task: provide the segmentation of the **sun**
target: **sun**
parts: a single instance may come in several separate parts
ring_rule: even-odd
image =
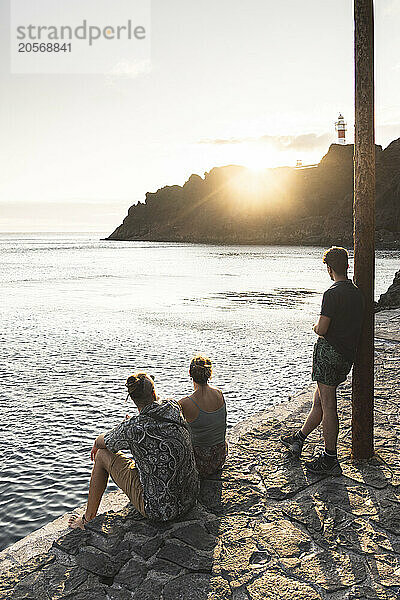
[[[229,182],[229,186],[231,202],[241,210],[249,214],[260,215],[269,210],[275,210],[286,209],[288,206],[287,198],[288,182],[288,174],[286,170],[269,168],[264,165],[259,169],[256,162],[252,160],[248,162],[253,167],[243,167]]]
[[[266,176],[268,172],[265,168],[246,167],[243,172],[239,174],[230,181],[230,187],[233,198],[239,200],[241,204],[250,205],[257,207],[261,205],[264,201],[266,192],[268,189],[268,182]]]
[[[241,156],[238,162],[252,171],[258,173],[273,166],[276,162],[276,158],[272,150],[265,147],[265,145],[244,145],[240,152]]]

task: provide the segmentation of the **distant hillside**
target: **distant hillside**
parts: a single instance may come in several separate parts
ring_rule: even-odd
[[[214,168],[203,177],[193,174],[183,186],[166,186],[153,193],[147,193],[145,202],[131,206],[122,224],[109,236],[109,240],[137,240],[240,244],[328,245],[333,243],[348,246],[352,244],[353,146],[332,144],[328,152],[316,167],[302,169],[287,167],[263,170],[259,175],[241,166],[230,166]],[[400,138],[392,142],[385,150],[376,145],[377,181],[377,203],[376,234],[377,246],[383,248],[400,248]]]

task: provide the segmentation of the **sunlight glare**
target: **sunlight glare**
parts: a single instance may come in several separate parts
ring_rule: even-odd
[[[241,155],[240,164],[255,172],[260,172],[267,168],[273,166],[276,161],[276,157],[274,157],[273,149],[268,148],[264,145],[248,145],[246,144]]]

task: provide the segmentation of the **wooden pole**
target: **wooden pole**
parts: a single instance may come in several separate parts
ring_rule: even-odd
[[[375,151],[374,128],[374,33],[373,0],[354,0],[355,44],[355,134],[354,159],[354,280],[365,296],[365,315],[360,342],[353,371],[352,398],[352,456],[357,459],[367,459],[374,455],[373,434],[374,386],[374,303],[375,247]]]

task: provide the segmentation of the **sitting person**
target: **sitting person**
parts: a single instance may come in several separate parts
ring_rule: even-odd
[[[221,470],[227,455],[227,445],[225,440],[226,430],[226,406],[222,392],[208,383],[212,373],[212,367],[210,359],[202,356],[197,356],[192,359],[190,366],[189,374],[193,381],[194,391],[191,395],[184,398],[179,401],[182,411],[191,431],[192,441],[197,468],[201,477],[206,477],[214,474]]]
[[[187,425],[182,417],[179,404],[168,401],[158,403],[153,380],[144,373],[139,373],[128,378],[126,385],[130,396],[139,410],[139,414],[125,420],[109,432],[100,435],[96,438],[91,453],[91,458],[94,462],[90,483],[86,512],[80,517],[75,515],[70,518],[69,525],[73,528],[82,528],[95,517],[110,474],[114,481],[126,494],[134,506],[143,516],[153,520],[165,521],[170,520],[186,512],[195,503],[199,490],[199,483],[190,436]],[[134,461],[119,451],[125,449],[131,451]]]

